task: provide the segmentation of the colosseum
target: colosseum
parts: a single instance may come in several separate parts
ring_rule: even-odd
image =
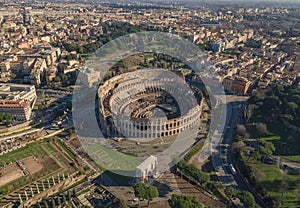
[[[187,130],[193,126],[199,124],[202,106],[202,92],[197,88],[191,87],[185,82],[184,78],[172,72],[159,69],[145,69],[119,75],[112,78],[99,87],[98,91],[100,123],[103,133],[111,137],[141,138],[150,139],[166,137],[178,134]]]

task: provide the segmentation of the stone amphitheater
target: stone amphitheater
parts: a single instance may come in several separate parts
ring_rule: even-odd
[[[202,106],[202,92],[197,88],[191,87],[187,84],[182,76],[170,71],[159,69],[146,69],[127,73],[116,76],[108,80],[98,88],[99,109],[102,131],[107,135],[115,137],[137,138],[152,139],[171,136],[187,130],[199,122]]]

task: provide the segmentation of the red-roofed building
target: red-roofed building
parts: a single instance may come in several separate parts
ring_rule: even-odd
[[[10,113],[15,120],[29,120],[32,112],[30,105],[30,102],[22,100],[0,100],[0,112],[3,113]]]

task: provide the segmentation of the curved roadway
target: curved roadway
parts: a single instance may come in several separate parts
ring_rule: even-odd
[[[254,190],[250,186],[246,181],[244,177],[240,174],[232,157],[232,151],[233,135],[234,129],[239,122],[239,119],[241,114],[242,104],[237,102],[228,103],[227,104],[227,110],[226,125],[224,131],[223,137],[216,150],[212,157],[213,166],[220,181],[224,187],[232,186],[239,190],[245,190],[250,192],[254,195],[256,203],[261,207],[268,208]]]

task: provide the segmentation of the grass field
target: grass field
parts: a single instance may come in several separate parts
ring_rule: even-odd
[[[258,102],[263,102],[266,100],[259,99],[254,110],[251,118],[249,122],[249,131],[251,136],[262,140],[271,142],[274,144],[275,148],[274,156],[278,156],[283,158],[282,162],[287,163],[286,159],[296,162],[300,162],[300,133],[286,126],[279,116],[283,116],[283,112],[279,112],[277,117],[268,115],[264,111],[266,107],[257,107],[261,105]],[[300,175],[291,175],[286,172],[277,165],[264,164],[264,163],[256,161],[253,157],[243,156],[243,160],[251,169],[251,174],[255,179],[257,185],[261,187],[281,205],[277,207],[300,207]],[[283,93],[279,93],[278,97],[281,103],[287,100],[295,94],[299,95],[299,90],[290,90]],[[259,130],[251,123],[262,123],[266,124],[268,133],[264,136],[260,138]],[[293,125],[299,126],[299,121],[293,117],[294,121],[298,121]],[[297,167],[297,163],[289,163],[292,165]],[[277,95],[272,96],[274,99]],[[280,108],[282,111],[282,106]]]
[[[57,139],[57,144],[70,156],[73,160],[75,157],[75,155],[60,141],[62,140]]]
[[[38,158],[41,158],[45,153],[41,146],[43,146],[49,150],[51,152],[57,152],[55,148],[49,143],[44,141],[45,142],[36,142],[28,144],[25,146],[10,152],[0,156],[0,166],[2,167],[12,162],[12,163],[22,159],[33,155],[34,156]]]
[[[299,178],[296,176],[283,173],[275,166],[260,163],[255,166],[264,174],[264,177],[262,177],[258,178],[259,182],[263,184],[267,189],[271,196],[281,196],[283,192],[284,205],[293,206],[297,205],[298,202],[299,204],[299,186]]]
[[[59,173],[62,180],[62,174],[66,175],[75,171],[74,167],[70,166],[69,164],[58,150],[53,146],[51,141],[46,139],[46,140],[30,143],[25,146],[0,156],[0,163],[1,167],[4,167],[3,171],[7,170],[15,166],[15,162],[19,160],[25,165],[30,174],[22,176],[15,180],[11,181],[0,187],[0,207],[9,200],[13,200],[18,199],[18,193],[24,194],[24,188],[30,192],[33,183],[38,183],[39,180],[43,180],[52,176],[57,177]],[[37,165],[39,165],[39,170],[36,169]],[[36,186],[33,187],[36,193]],[[35,162],[35,157],[37,159]],[[59,179],[54,179],[57,181]],[[32,159],[34,162],[31,162]]]
[[[295,162],[299,162],[300,164],[300,155],[295,155],[293,156],[284,156],[284,158]]]
[[[201,150],[204,145],[204,141],[200,141],[195,145],[194,145],[184,157],[184,160],[188,162],[191,158],[193,156],[199,151]]]
[[[6,168],[5,166],[8,165],[7,168],[9,168],[17,161],[23,160],[25,158],[29,158],[31,155],[38,159],[40,163],[39,163],[43,168],[35,174],[31,175],[31,174],[21,177],[15,180],[8,183],[0,188],[0,196],[10,192],[14,191],[23,186],[30,183],[36,179],[42,176],[49,174],[54,171],[58,170],[61,167],[48,155],[54,155],[58,154],[57,150],[47,141],[40,142],[36,142],[30,143],[25,146],[5,154],[0,156],[0,166]]]
[[[244,162],[251,167],[253,174],[257,182],[262,185],[270,196],[280,198],[283,202],[280,207],[289,207],[294,208],[299,207],[300,201],[300,180],[299,176],[295,175],[289,175],[285,173],[276,165],[271,165],[258,162],[248,158],[249,157],[244,157]]]

